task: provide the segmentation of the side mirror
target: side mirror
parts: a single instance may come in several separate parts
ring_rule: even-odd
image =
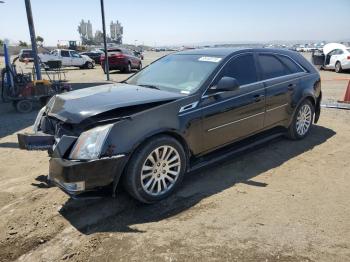
[[[232,91],[238,89],[240,85],[239,85],[238,81],[234,78],[230,77],[222,77],[219,81],[216,86],[211,87],[210,89],[217,92],[224,91]]]

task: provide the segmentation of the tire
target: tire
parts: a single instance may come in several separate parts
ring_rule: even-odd
[[[126,73],[130,73],[132,69],[130,61],[124,71]]]
[[[138,68],[139,72],[142,68],[142,63],[140,61]]]
[[[94,67],[93,63],[89,62],[86,63],[86,68],[89,69],[93,69]]]
[[[314,118],[314,114],[315,110],[313,105],[310,100],[306,99],[305,99],[297,108],[293,117],[293,120],[287,131],[287,137],[293,140],[298,140],[302,139],[308,135],[312,127]]]
[[[22,113],[30,113],[32,111],[33,105],[32,101],[28,100],[20,100],[18,101],[14,104],[17,111],[17,112]]]
[[[337,73],[341,73],[342,71],[342,67],[340,62],[338,60],[335,65],[335,72]]]
[[[123,183],[125,188],[130,195],[136,199],[144,203],[153,203],[164,199],[173,193],[177,189],[181,182],[186,171],[186,154],[181,144],[175,138],[165,135],[160,135],[162,136],[154,137],[136,150],[129,161],[130,164],[126,167],[126,172],[123,177]],[[158,152],[158,158],[156,152]]]

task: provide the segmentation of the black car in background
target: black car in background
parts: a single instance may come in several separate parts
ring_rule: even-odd
[[[318,121],[320,115],[321,89],[320,75],[312,65],[301,55],[292,51],[272,49],[200,49],[180,52],[163,57],[121,83],[82,89],[53,97],[39,113],[34,126],[35,134],[18,134],[20,147],[24,149],[49,149],[50,159],[49,180],[60,187],[71,196],[76,197],[87,191],[95,191],[102,187],[113,185],[113,195],[117,185],[121,181],[129,193],[138,200],[147,203],[158,201],[170,195],[180,184],[186,172],[193,170],[238,152],[244,148],[255,145],[277,135],[283,134],[293,140],[302,139],[308,135],[313,123]]]
[[[19,61],[22,62],[29,61],[27,62],[32,62],[34,61],[34,57],[33,54],[32,49],[21,49],[18,56],[19,57]]]
[[[89,57],[94,60],[96,64],[101,64],[100,57],[101,59],[101,54],[103,53],[95,52],[82,52],[79,54],[84,55],[85,55]]]

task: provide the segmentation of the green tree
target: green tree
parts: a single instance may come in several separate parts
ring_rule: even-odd
[[[1,38],[0,40],[0,45],[1,47],[4,43],[4,42]]]
[[[37,36],[36,38],[36,42],[39,46],[43,46],[44,38],[40,36]]]
[[[28,45],[25,41],[21,41],[20,39],[19,44],[19,46],[22,47],[28,47]]]

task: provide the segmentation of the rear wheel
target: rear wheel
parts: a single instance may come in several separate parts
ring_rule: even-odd
[[[141,70],[142,68],[142,63],[140,61],[138,68],[138,70]]]
[[[134,153],[129,162],[130,164],[127,168],[124,178],[124,185],[126,189],[133,197],[142,202],[146,203],[150,203],[162,200],[174,192],[181,182],[186,169],[186,157],[182,145],[175,139],[169,136],[164,135],[152,139]]]
[[[335,65],[335,72],[337,73],[341,73],[342,71],[342,69],[341,64],[338,60]]]
[[[92,62],[87,62],[86,64],[86,68],[91,69],[93,69],[94,66]]]
[[[32,111],[33,105],[32,101],[28,100],[20,100],[14,103],[16,110],[20,113],[28,113]]]
[[[296,111],[292,122],[288,129],[288,131],[287,136],[291,139],[296,140],[301,139],[307,136],[312,126],[314,115],[314,106],[309,99],[305,99],[299,106]]]

